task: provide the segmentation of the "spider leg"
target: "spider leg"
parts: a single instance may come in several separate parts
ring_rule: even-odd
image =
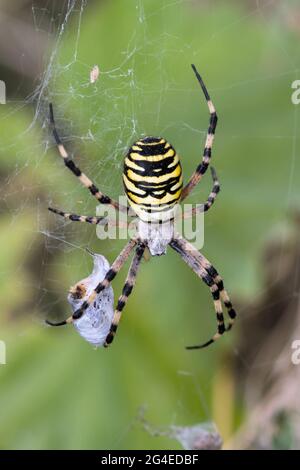
[[[222,300],[226,308],[229,318],[229,323],[226,329],[228,332],[232,327],[235,321],[237,315],[235,309],[234,309],[228,294],[224,287],[224,283],[223,280],[215,268],[202,253],[198,252],[195,247],[184,239],[179,241],[184,244],[185,248],[188,252],[193,254],[194,259],[197,259],[198,264],[205,269],[209,276],[211,276],[219,291]]]
[[[233,306],[227,291],[225,289],[223,280],[216,269],[207,259],[204,255],[197,250],[193,245],[183,238],[179,236],[175,237],[180,243],[184,247],[185,251],[192,255],[193,258],[198,265],[205,269],[209,276],[211,276],[213,280],[219,291],[221,299],[223,302],[227,311],[229,318],[229,323],[227,327],[226,326],[226,331],[229,331],[232,327],[235,321],[237,314]]]
[[[119,297],[117,305],[112,322],[109,333],[107,336],[104,346],[107,347],[111,344],[116,334],[119,323],[121,318],[122,312],[134,287],[137,275],[138,269],[140,265],[144,252],[145,248],[145,244],[139,244],[136,249],[136,252],[131,263],[125,283],[122,292],[121,296]]]
[[[123,212],[128,212],[129,208],[121,205],[117,202],[113,200],[108,196],[102,193],[96,186],[79,168],[70,157],[67,151],[64,146],[56,128],[54,117],[52,102],[49,106],[50,124],[55,141],[59,152],[64,161],[65,164],[69,169],[80,181],[100,203],[104,204],[108,204]]]
[[[71,213],[65,212],[55,208],[49,207],[48,206],[48,210],[63,217],[67,220],[82,222],[86,222],[95,225],[100,224],[104,225],[108,222],[107,221],[106,217],[88,216],[78,215]]]
[[[208,198],[205,203],[198,206],[186,212],[182,211],[182,218],[184,219],[189,218],[199,213],[208,211],[213,204],[220,190],[220,185],[215,169],[212,167],[210,167],[211,172],[213,181],[213,186]]]
[[[193,189],[200,181],[202,177],[205,173],[209,165],[211,156],[211,152],[213,144],[214,136],[218,118],[216,112],[215,108],[211,100],[207,90],[203,81],[194,64],[192,64],[192,68],[201,87],[207,102],[210,114],[210,119],[206,139],[202,160],[191,177],[187,184],[183,189],[181,197],[181,200],[184,200],[190,193]]]
[[[92,303],[95,299],[97,295],[107,287],[115,277],[125,263],[137,242],[135,239],[131,239],[123,249],[113,263],[102,281],[98,283],[98,284],[88,298],[88,299],[83,302],[79,309],[76,310],[70,317],[63,321],[56,323],[46,320],[46,323],[51,326],[60,326],[68,324],[82,317],[82,316]]]
[[[198,349],[206,347],[213,343],[223,335],[226,330],[224,322],[224,318],[223,314],[219,288],[212,276],[204,267],[200,261],[201,259],[197,254],[201,255],[189,242],[181,237],[172,238],[170,245],[182,258],[189,266],[203,281],[210,289],[213,299],[217,321],[217,331],[212,338],[203,344],[192,346],[188,346],[187,349]]]
[[[220,293],[221,298],[226,308],[229,318],[229,322],[227,328],[226,326],[226,331],[229,331],[232,327],[234,325],[237,314],[233,306],[227,291],[225,289],[223,280],[216,269],[211,264],[204,256],[200,253],[202,260],[202,265],[208,273],[213,279],[213,280],[217,286]]]
[[[129,222],[119,220],[115,221],[116,220],[110,220],[106,217],[94,216],[87,216],[74,214],[62,211],[54,208],[48,207],[48,210],[63,217],[67,220],[89,223],[95,225],[100,225],[108,227],[128,228]]]

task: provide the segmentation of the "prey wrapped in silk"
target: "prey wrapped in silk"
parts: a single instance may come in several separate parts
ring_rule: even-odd
[[[113,303],[114,305],[114,295],[112,287],[108,286],[98,294],[93,302],[86,310],[82,317],[73,321],[73,325],[82,337],[91,344],[96,347],[103,346],[110,329],[114,312]],[[110,266],[108,262],[104,256],[97,254],[93,254],[94,267],[92,273],[84,279],[78,282],[70,288],[68,299],[74,313],[80,306],[88,298],[95,288],[104,278]]]

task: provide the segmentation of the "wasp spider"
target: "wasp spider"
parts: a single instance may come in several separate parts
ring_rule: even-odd
[[[59,152],[65,164],[80,181],[100,203],[111,205],[120,211],[130,213],[130,208],[138,218],[137,235],[129,241],[113,263],[103,279],[94,289],[90,295],[68,319],[58,323],[46,322],[54,327],[71,323],[82,317],[100,292],[108,287],[132,252],[136,250],[121,295],[118,300],[109,332],[104,345],[108,346],[114,339],[123,310],[134,286],[139,266],[146,247],[153,256],[165,254],[168,245],[175,250],[203,282],[209,287],[213,300],[217,322],[217,331],[211,339],[203,344],[188,347],[189,350],[208,346],[219,338],[232,327],[236,314],[221,278],[217,271],[206,258],[187,241],[174,231],[174,212],[177,205],[186,198],[200,181],[209,166],[217,121],[217,114],[204,83],[195,66],[191,66],[206,98],[210,116],[209,125],[202,159],[186,185],[183,187],[182,170],[179,157],[172,145],[162,138],[144,137],[133,144],[125,157],[123,176],[123,182],[129,205],[122,206],[100,191],[92,181],[76,165],[67,152],[58,134],[55,124],[52,105],[50,103],[50,123]],[[205,203],[192,211],[192,216],[197,210],[204,212],[211,207],[219,191],[220,187],[215,171],[212,169],[213,187]],[[48,209],[72,221],[86,222],[92,224],[100,224],[104,218],[77,215],[50,208]],[[229,324],[225,326],[222,308],[223,301],[229,317]]]

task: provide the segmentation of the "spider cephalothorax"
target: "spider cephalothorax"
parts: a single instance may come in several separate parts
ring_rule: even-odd
[[[138,217],[138,225],[136,234],[126,245],[106,273],[104,277],[68,319],[58,323],[48,322],[48,324],[55,326],[65,325],[81,318],[98,298],[99,294],[108,287],[134,249],[135,251],[122,293],[119,298],[104,346],[110,344],[115,336],[122,312],[134,286],[138,268],[147,246],[152,255],[164,254],[168,245],[173,248],[210,289],[217,318],[217,331],[211,339],[204,344],[188,347],[194,349],[207,346],[216,340],[233,325],[236,315],[220,275],[207,259],[186,240],[174,231],[174,213],[177,205],[185,199],[199,182],[209,166],[217,119],[216,111],[201,77],[193,64],[193,70],[205,96],[210,114],[209,124],[202,159],[186,185],[183,187],[181,163],[175,149],[164,138],[144,137],[134,143],[129,150],[124,161],[123,182],[129,206],[121,205],[100,191],[96,186],[76,165],[67,152],[59,136],[55,126],[52,106],[50,103],[50,123],[59,152],[65,164],[98,201],[102,204],[107,204],[122,212],[129,214],[130,207]],[[210,195],[204,204],[190,212],[191,217],[198,211],[205,212],[211,207],[219,191],[220,187],[215,171],[212,167],[213,186]],[[87,222],[95,225],[103,222],[103,217],[76,215],[56,209],[48,209],[71,221]],[[223,301],[229,317],[229,324],[225,328],[222,306]]]

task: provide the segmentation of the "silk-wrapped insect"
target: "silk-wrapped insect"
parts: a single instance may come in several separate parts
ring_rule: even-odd
[[[73,321],[73,325],[81,336],[88,342],[96,347],[103,346],[106,338],[109,332],[113,317],[114,311],[113,305],[114,303],[114,296],[112,287],[108,286],[98,294],[93,302],[87,309],[84,316],[82,316],[78,319]],[[87,300],[99,282],[99,280],[103,280],[109,269],[109,264],[104,256],[97,254],[93,254],[94,267],[92,272],[89,276],[72,286],[69,291],[68,300],[74,313],[79,308],[83,301]]]

